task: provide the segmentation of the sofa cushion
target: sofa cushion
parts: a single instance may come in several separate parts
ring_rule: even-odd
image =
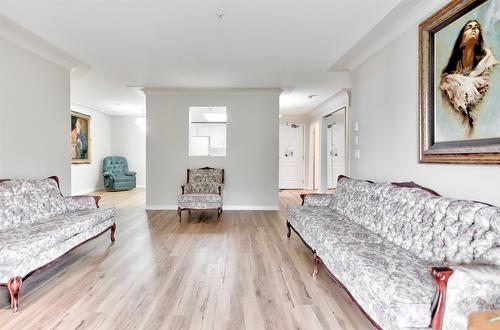
[[[135,176],[121,175],[117,176],[113,176],[113,179],[115,183],[120,182],[135,182],[136,179]]]
[[[222,196],[217,194],[183,194],[178,196],[178,207],[185,209],[216,209],[222,207]]]
[[[61,195],[56,181],[52,179],[44,179],[40,180],[11,180],[0,183],[0,232],[21,225],[32,224],[57,215],[66,212],[67,208],[66,202]]]
[[[409,252],[389,242],[359,244],[355,243],[338,243],[334,245],[320,246],[317,252],[326,266],[332,273],[350,292],[355,299],[372,318],[384,329],[399,329],[409,327],[427,327],[431,320],[431,306],[435,290],[435,281],[431,274],[429,263],[416,257]]]
[[[302,238],[313,250],[317,250],[321,246],[330,246],[339,242],[348,243],[375,243],[382,242],[384,239],[380,236],[347,219],[342,215],[333,211],[328,207],[306,206],[291,205],[288,209],[289,214],[288,220],[295,230],[299,233]]]
[[[22,263],[27,259],[35,257],[43,251],[54,247],[72,237],[86,231],[107,220],[114,216],[115,209],[92,209],[65,213],[43,221],[29,225],[16,227],[16,228],[0,232],[0,264],[4,267],[8,266],[13,267]]]

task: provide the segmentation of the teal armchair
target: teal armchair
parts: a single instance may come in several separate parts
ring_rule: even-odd
[[[115,156],[110,156],[103,159],[103,167],[104,185],[107,190],[115,191],[120,190],[128,190],[136,187],[136,172],[129,171],[127,159],[125,157]]]

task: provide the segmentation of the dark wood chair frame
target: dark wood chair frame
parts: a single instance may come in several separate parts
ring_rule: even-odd
[[[113,223],[112,225],[96,235],[77,245],[62,255],[42,266],[32,271],[23,277],[18,276],[10,278],[7,283],[0,283],[0,287],[4,287],[8,288],[10,294],[11,304],[11,308],[14,314],[15,313],[19,312],[20,298],[20,291],[24,282],[25,282],[28,277],[51,266],[56,263],[64,257],[75,249],[87,242],[101,235],[108,230],[112,231],[111,232],[110,237],[113,244],[115,240],[116,223]],[[94,198],[95,202],[97,208],[99,208],[99,202],[102,196],[89,196]],[[52,176],[48,178],[55,180],[59,188],[60,189],[58,176]],[[0,182],[10,181],[10,179],[0,179]],[[72,196],[75,197],[81,197],[79,196]]]
[[[453,273],[452,269],[448,267],[431,267],[430,272],[436,280],[436,292],[431,306],[432,314],[430,328],[437,330],[441,330],[443,326],[444,315],[446,303],[446,292],[448,280]],[[317,254],[316,251],[309,246],[291,224],[287,220],[287,238],[291,238],[291,230],[293,230],[302,241],[313,253],[312,261],[313,265],[312,277],[316,279],[319,272],[319,264],[323,263],[321,259]],[[329,276],[340,285],[365,316],[377,329],[382,329],[368,314],[353,296],[343,283],[334,276],[326,266],[325,268]],[[306,194],[301,194],[302,204],[303,205]]]
[[[190,213],[191,211],[208,210],[213,210],[217,211],[217,222],[221,221],[221,216],[223,212],[223,211],[222,207],[216,208],[202,209],[182,208],[178,207],[177,211],[179,223],[180,222],[182,221],[182,211],[186,210]],[[215,168],[209,167],[204,167],[199,169],[200,170],[216,170]],[[186,183],[189,183],[190,173],[190,169],[187,169],[187,178]],[[224,169],[222,169],[222,180],[221,184],[224,184]],[[218,194],[222,196],[222,191],[220,186],[218,189]],[[181,188],[182,193],[184,196],[184,185],[182,185]]]

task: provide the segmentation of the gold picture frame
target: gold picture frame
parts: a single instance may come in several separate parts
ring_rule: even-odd
[[[71,159],[72,164],[91,164],[91,153],[92,141],[90,132],[91,116],[87,115],[77,112],[71,111],[70,143]]]
[[[492,105],[497,107],[499,98],[498,94],[500,82],[500,64],[494,64],[483,74],[488,74],[489,84],[477,103],[461,103],[452,98],[455,94],[447,90],[446,79],[462,74],[466,77],[477,78],[470,72],[474,72],[481,62],[475,59],[480,56],[474,55],[475,64],[471,64],[468,72],[457,64],[457,69],[448,73],[446,69],[456,67],[451,64],[458,41],[462,40],[459,47],[462,52],[459,56],[461,66],[465,50],[465,30],[469,28],[469,22],[477,22],[475,40],[480,40],[482,52],[486,53],[485,48],[491,54],[500,56],[500,52],[495,52],[500,46],[495,38],[485,39],[488,34],[495,33],[485,29],[490,25],[482,25],[481,18],[487,19],[486,15],[480,15],[492,6],[491,0],[453,0],[419,25],[419,162],[424,163],[455,163],[500,164],[500,116],[495,117],[494,121],[486,122],[484,113],[491,110]],[[469,137],[478,129],[479,124],[492,126],[482,130],[489,132],[490,136]],[[460,132],[460,125],[464,126],[464,138],[449,138],[441,132]],[[451,30],[455,35],[455,46],[450,53]],[[471,41],[474,51],[479,41]],[[462,26],[459,34],[455,34],[459,26]],[[442,40],[446,40],[448,44],[444,48]],[[465,100],[469,102],[468,95],[466,91]],[[441,65],[446,60],[447,66]],[[466,104],[467,106],[458,106],[458,104]],[[483,120],[478,122],[477,117]],[[449,50],[446,54],[444,49]]]

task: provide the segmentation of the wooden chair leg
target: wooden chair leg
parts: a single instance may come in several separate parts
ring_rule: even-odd
[[[314,252],[313,257],[313,268],[312,277],[315,279],[317,279],[317,276],[319,272],[318,268],[319,262],[319,258],[316,253],[317,252]]]
[[[181,210],[180,206],[177,210],[178,218],[179,222],[181,222]]]
[[[222,210],[222,208],[218,208],[217,213],[218,211],[217,217],[217,221],[219,222],[221,218]]]
[[[116,224],[114,223],[111,227],[111,242],[115,243],[113,242],[115,242],[115,238]]]
[[[10,278],[8,282],[8,287],[10,295],[11,301],[11,308],[13,312],[13,313],[17,313],[19,311],[20,291],[23,282],[21,277],[13,277],[15,278]]]

